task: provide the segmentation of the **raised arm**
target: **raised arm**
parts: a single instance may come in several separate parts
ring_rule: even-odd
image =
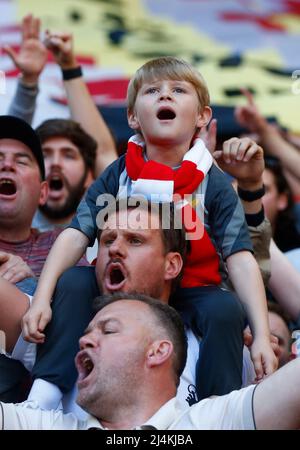
[[[272,266],[271,277],[268,286],[275,298],[285,311],[290,315],[292,319],[300,325],[300,274],[292,265],[283,253],[277,247],[273,240],[271,240],[270,250],[271,258],[271,268]]]
[[[300,178],[300,154],[295,147],[282,137],[277,127],[271,124],[263,117],[254,101],[252,94],[246,90],[242,90],[247,99],[247,105],[240,107],[236,107],[235,114],[236,119],[240,125],[259,135],[261,145],[262,145],[266,153],[279,159],[281,162],[284,168],[291,172],[295,176]]]
[[[88,239],[81,231],[71,228],[67,228],[59,235],[49,253],[42,271],[33,300],[32,305],[28,312],[24,315],[22,325],[24,338],[36,343],[42,343],[45,338],[43,331],[47,324],[51,319],[52,314],[50,305],[53,293],[58,279],[64,271],[78,262],[85,252],[88,244]]]
[[[47,50],[40,38],[40,19],[34,18],[31,14],[24,17],[21,24],[22,38],[20,49],[18,53],[10,46],[6,46],[3,50],[9,55],[16,67],[20,70],[21,74],[15,95],[10,105],[8,114],[21,118],[31,124],[36,106],[36,100],[38,93],[38,83],[39,77],[45,66],[47,61]]]
[[[262,382],[256,389],[254,393],[253,404],[253,409],[254,417],[257,429],[271,429],[275,430],[284,429],[300,429],[300,358],[297,359],[288,363]]]
[[[98,143],[95,172],[94,174],[95,178],[99,176],[105,168],[117,158],[117,154],[115,144],[111,134],[107,126],[95,104],[89,92],[82,76],[78,76],[69,80],[65,79],[64,83],[72,118],[80,124],[86,132],[90,134]],[[73,38],[71,34],[65,33],[54,33],[46,32],[46,36],[45,43],[47,47],[53,54],[56,61],[64,73],[78,67],[73,48]]]
[[[246,310],[251,329],[254,339],[251,349],[251,354],[254,364],[258,380],[274,371],[277,366],[276,358],[270,344],[270,335],[268,323],[266,299],[264,287],[257,263],[251,253],[247,251],[240,251],[229,256],[226,261],[230,279],[239,298]],[[222,150],[214,152],[214,156],[217,160],[220,167],[234,177],[238,179],[239,187],[247,191],[253,189],[254,192],[261,189],[262,185],[261,180],[261,176],[264,166],[262,148],[253,141],[247,138],[240,139],[236,138],[232,138],[224,143]],[[245,213],[256,215],[261,209],[261,202],[259,198],[256,202],[244,202]]]
[[[224,143],[223,151],[218,151],[214,153],[221,168],[237,180],[238,191],[243,207],[254,251],[254,255],[260,269],[265,285],[267,285],[271,270],[269,246],[272,232],[270,223],[265,217],[262,202],[262,197],[264,193],[262,176],[264,169],[263,149],[253,141],[247,138],[240,139],[236,138],[232,138]]]
[[[226,261],[230,278],[238,297],[245,308],[254,340],[251,349],[251,355],[254,365],[258,381],[262,379],[264,375],[268,375],[276,370],[278,363],[270,343],[270,334],[267,315],[267,307],[264,287],[257,263],[251,253],[245,251],[236,253],[228,257]]]

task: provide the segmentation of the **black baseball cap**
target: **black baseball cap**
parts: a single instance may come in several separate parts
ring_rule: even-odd
[[[45,170],[43,154],[40,141],[38,136],[32,127],[28,123],[21,119],[17,117],[8,115],[2,115],[0,118],[0,139],[13,139],[21,142],[25,144],[32,152],[38,164],[40,171],[42,180],[46,179],[45,178]]]

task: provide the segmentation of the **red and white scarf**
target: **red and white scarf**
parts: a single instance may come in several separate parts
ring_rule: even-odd
[[[131,195],[143,195],[150,198],[157,194],[166,201],[172,201],[176,199],[178,206],[182,208],[183,223],[190,236],[197,230],[201,229],[201,238],[191,240],[191,249],[186,262],[181,287],[189,287],[214,284],[219,284],[221,280],[219,273],[219,259],[215,249],[194,208],[183,198],[194,193],[207,174],[213,163],[213,158],[201,139],[196,139],[192,148],[185,154],[180,167],[176,171],[170,167],[152,160],[146,161],[144,157],[144,144],[139,135],[135,135],[129,139],[126,157],[126,171],[132,182]]]

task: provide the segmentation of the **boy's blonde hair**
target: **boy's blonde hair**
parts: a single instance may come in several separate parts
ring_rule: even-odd
[[[169,56],[167,57],[160,57],[149,61],[138,69],[128,85],[127,97],[128,111],[133,112],[138,92],[143,84],[165,79],[184,81],[190,82],[194,87],[198,96],[201,110],[204,106],[208,106],[210,102],[209,94],[207,86],[202,76],[192,65],[181,59]]]

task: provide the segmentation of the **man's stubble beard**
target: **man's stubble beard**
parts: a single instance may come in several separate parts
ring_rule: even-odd
[[[74,215],[81,200],[85,192],[85,184],[87,173],[85,172],[83,176],[76,186],[71,188],[69,184],[65,180],[65,186],[69,194],[64,204],[60,206],[54,208],[50,207],[46,204],[39,207],[39,210],[49,219],[67,219],[70,215]]]

